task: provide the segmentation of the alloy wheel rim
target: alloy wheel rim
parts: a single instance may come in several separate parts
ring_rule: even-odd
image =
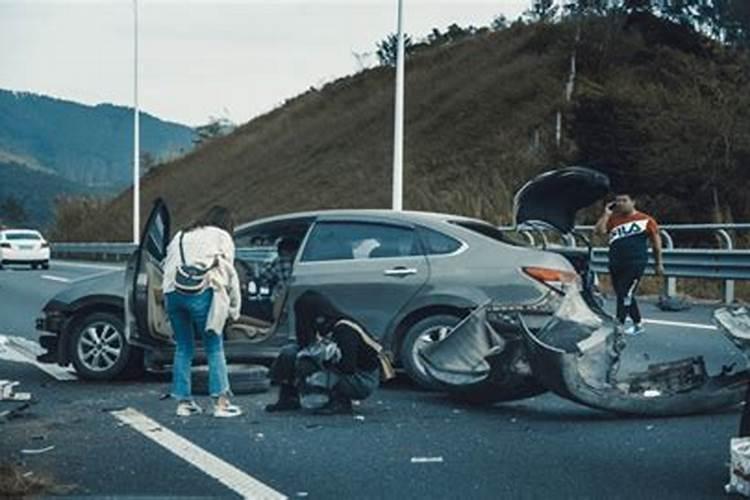
[[[86,326],[79,339],[77,350],[79,359],[86,368],[95,372],[102,372],[111,369],[119,359],[122,352],[123,344],[122,336],[117,328],[109,322],[95,322]]]

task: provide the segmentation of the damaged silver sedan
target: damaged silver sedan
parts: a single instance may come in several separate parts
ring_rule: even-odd
[[[420,353],[429,375],[447,391],[459,395],[469,395],[478,387],[490,385],[506,400],[523,399],[548,390],[568,400],[593,408],[621,414],[657,416],[682,415],[707,412],[735,405],[744,400],[750,374],[746,355],[741,366],[723,366],[718,373],[709,374],[703,357],[699,355],[685,359],[654,364],[641,372],[620,373],[621,363],[628,351],[622,327],[594,299],[582,276],[560,273],[557,283],[542,297],[525,305],[488,303],[477,308],[444,338]],[[746,313],[721,309],[716,312],[715,320],[726,336],[745,354],[750,353],[750,321]],[[547,213],[540,209],[516,212],[517,223],[543,219],[549,227],[570,231],[577,206],[568,210]],[[530,198],[545,199],[543,195],[559,183],[560,175],[544,174],[520,192],[526,207],[542,206],[528,202]],[[541,328],[530,328],[529,318],[544,310],[556,311]],[[564,205],[559,195],[556,206]]]

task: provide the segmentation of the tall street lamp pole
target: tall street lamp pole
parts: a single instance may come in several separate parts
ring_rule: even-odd
[[[138,0],[133,0],[134,10],[134,134],[133,157],[133,243],[138,245],[140,237],[140,191],[139,178],[140,170],[139,137],[139,113],[138,88]]]
[[[403,139],[404,117],[404,43],[403,20],[403,0],[398,0],[398,23],[397,46],[396,75],[395,102],[394,146],[393,163],[393,172],[392,205],[393,210],[401,211],[403,208]]]

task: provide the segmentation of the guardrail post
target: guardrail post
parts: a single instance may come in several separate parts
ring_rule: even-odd
[[[735,299],[735,280],[724,280],[724,304],[732,304]],[[723,242],[724,246],[727,250],[732,250],[734,247],[732,238],[730,234],[724,229],[717,229],[716,233]]]
[[[664,292],[667,297],[672,297],[677,295],[677,278],[672,276],[666,278],[665,288]],[[663,248],[670,249],[674,249],[674,243],[673,239],[669,233],[665,229],[660,229],[660,234],[662,238],[663,244]]]

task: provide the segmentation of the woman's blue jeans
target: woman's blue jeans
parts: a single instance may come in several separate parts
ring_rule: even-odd
[[[194,339],[199,332],[202,337],[204,349],[206,354],[209,370],[209,392],[212,397],[217,397],[230,394],[226,363],[222,335],[206,330],[207,320],[213,297],[213,290],[209,289],[199,294],[186,294],[178,292],[171,292],[165,295],[166,309],[174,334],[176,345],[173,362],[173,376],[171,396],[179,401],[190,400],[192,396],[191,389],[191,369],[194,352]]]

